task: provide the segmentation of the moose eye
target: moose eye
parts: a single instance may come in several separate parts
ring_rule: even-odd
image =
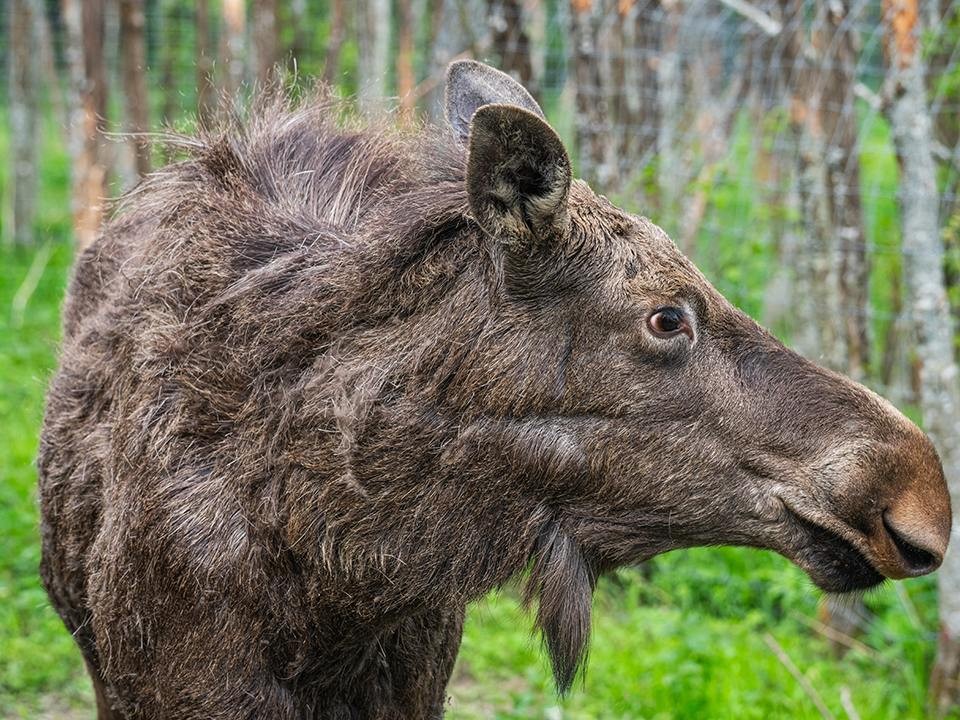
[[[674,307],[665,307],[654,312],[647,318],[647,325],[653,335],[663,338],[669,338],[681,333],[686,333],[692,340],[692,332],[682,309]]]

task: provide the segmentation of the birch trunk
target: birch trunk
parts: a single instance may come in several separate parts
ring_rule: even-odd
[[[150,126],[146,75],[145,70],[146,61],[144,0],[120,0],[120,46],[126,122],[126,131],[133,134],[131,141],[133,146],[136,172],[141,178],[150,172],[150,145],[146,135]]]
[[[261,86],[268,85],[274,78],[275,67],[278,60],[278,43],[277,0],[257,0],[252,5],[252,41],[255,65],[255,75],[257,83]]]
[[[344,0],[330,0],[330,27],[327,44],[323,74],[324,82],[331,86],[336,84],[340,70],[340,56],[345,30],[345,13]]]
[[[823,121],[823,98],[821,38],[808,39],[803,20],[804,6],[802,0],[788,0],[785,15],[790,37],[786,66],[794,68],[791,81],[790,118],[795,139],[797,180],[803,235],[807,241],[798,254],[796,287],[798,294],[797,301],[798,331],[794,339],[797,349],[805,355],[838,371],[846,370],[847,348],[843,320],[847,311],[841,300],[839,278],[841,259],[835,240],[832,221],[826,160],[827,139]]]
[[[209,0],[197,0],[195,8],[195,62],[197,93],[197,115],[203,125],[209,124],[216,111],[217,102],[214,81],[214,58],[211,47],[210,38],[210,25]]]
[[[34,54],[40,42],[43,5],[39,0],[13,0],[9,19],[9,106],[11,178],[11,216],[4,224],[5,236],[16,245],[33,245],[36,215],[38,182],[38,127],[39,121],[38,102],[40,67]]]
[[[397,74],[397,95],[399,99],[402,120],[408,124],[414,120],[416,102],[415,89],[416,81],[414,68],[415,42],[414,36],[417,25],[413,0],[398,0],[397,6],[398,12],[398,46],[396,70]]]
[[[609,111],[607,99],[602,90],[600,67],[600,55],[601,49],[598,45],[598,34],[603,15],[603,0],[571,0],[570,14],[575,104],[575,126],[579,174],[589,182],[603,184],[609,174],[604,169],[605,156],[604,147]]]
[[[106,78],[103,58],[104,34],[103,0],[62,0],[62,12],[66,33],[66,51],[70,72],[70,118],[68,147],[71,160],[72,210],[75,246],[79,252],[91,244],[99,232],[106,192],[106,169],[103,163],[101,119],[106,115]]]
[[[388,66],[390,46],[391,8],[389,0],[362,0],[356,4],[356,29],[359,55],[358,66],[358,99],[361,109],[367,112],[378,112],[384,108],[384,100],[388,91]]]
[[[656,70],[657,92],[660,120],[657,129],[657,141],[659,209],[665,219],[666,226],[675,233],[679,225],[680,205],[684,182],[680,146],[680,124],[682,120],[683,80],[679,41],[681,24],[684,10],[682,0],[665,0],[661,3],[665,12],[659,58]],[[688,254],[692,251],[692,240],[681,239],[681,249]]]
[[[426,95],[426,108],[431,119],[436,122],[441,122],[443,118],[443,105],[442,101],[445,71],[449,62],[456,58],[469,56],[481,58],[484,54],[485,38],[479,38],[473,30],[484,25],[483,19],[485,6],[481,0],[434,0],[432,18],[433,34],[430,55],[430,75],[425,82],[430,88]]]
[[[528,29],[528,18],[522,0],[487,0],[487,20],[491,35],[491,50],[499,68],[521,82],[535,98],[539,96],[539,89],[534,81],[533,64],[533,56]]]
[[[222,83],[226,97],[235,98],[244,84],[246,73],[244,59],[245,49],[246,15],[245,4],[243,0],[222,0],[222,15],[223,19],[221,41],[220,54],[224,75]]]
[[[856,30],[859,13],[851,9],[851,0],[837,0],[828,4],[823,21],[823,47],[821,112],[826,141],[827,187],[831,213],[831,230],[840,265],[836,274],[838,301],[843,311],[843,344],[847,354],[842,370],[857,380],[864,380],[869,369],[869,270],[860,194],[860,162],[857,144],[859,128],[854,104],[857,79],[858,42]]]
[[[960,700],[960,515],[960,377],[953,350],[954,330],[944,284],[944,249],[939,230],[939,200],[934,159],[931,118],[928,106],[919,44],[922,30],[917,0],[884,0],[884,22],[889,76],[894,88],[889,114],[900,167],[900,191],[904,284],[919,365],[921,407],[924,427],[938,448],[952,498],[954,511],[952,539],[943,565],[938,574],[940,593],[940,629],[938,650],[930,685],[930,697],[935,712],[945,716]]]

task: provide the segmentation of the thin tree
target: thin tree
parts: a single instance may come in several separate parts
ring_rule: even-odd
[[[37,204],[38,175],[39,73],[39,64],[34,54],[40,42],[43,7],[41,0],[13,0],[8,24],[9,38],[9,117],[11,152],[11,221],[4,224],[5,236],[15,244],[28,245],[33,243]]]
[[[195,11],[195,59],[197,94],[197,114],[203,124],[209,123],[216,110],[216,94],[214,80],[214,56],[211,48],[209,0],[196,0]]]
[[[389,0],[362,0],[356,4],[356,32],[359,55],[358,68],[358,98],[361,108],[368,111],[380,109],[389,87],[389,73],[391,17]]]
[[[570,13],[576,98],[576,128],[581,172],[608,191],[617,191],[638,176],[640,170],[654,158],[659,138],[659,117],[657,64],[662,23],[658,0],[572,0]]]
[[[939,229],[939,196],[933,150],[932,121],[927,99],[920,43],[924,23],[917,0],[885,0],[883,4],[887,70],[893,89],[888,111],[899,163],[904,285],[916,350],[920,381],[920,401],[924,427],[938,448],[953,501],[954,515],[954,537],[938,575],[940,622],[938,649],[930,684],[930,696],[934,711],[944,716],[960,702],[960,544],[955,534],[960,530],[960,398],[960,377],[953,349],[955,331],[946,293],[944,274],[944,249]]]
[[[785,0],[785,30],[789,35],[784,67],[790,69],[790,118],[794,136],[796,175],[802,235],[806,241],[796,254],[797,277],[796,281],[798,329],[794,339],[797,348],[806,355],[836,370],[844,371],[847,357],[846,335],[842,320],[848,310],[841,301],[839,277],[841,264],[833,227],[826,159],[827,138],[823,120],[824,86],[822,40],[818,34],[823,20],[821,7],[814,22],[817,32],[811,37],[805,23],[804,0]]]
[[[490,29],[492,54],[499,68],[517,79],[536,97],[540,94],[533,71],[533,54],[528,29],[528,14],[521,0],[487,0],[487,21]]]
[[[252,36],[257,82],[262,86],[270,83],[279,57],[279,44],[277,15],[278,11],[277,0],[258,0],[252,4]]]
[[[126,122],[126,130],[130,133],[134,151],[136,171],[141,177],[149,173],[151,165],[150,154],[150,145],[146,135],[150,127],[146,72],[145,19],[144,0],[119,0],[120,18],[120,51]]]
[[[324,81],[329,85],[334,86],[339,78],[340,68],[340,56],[346,28],[345,0],[330,0],[330,20],[323,74]]]
[[[94,241],[100,227],[106,193],[107,169],[104,162],[103,135],[106,112],[107,88],[104,56],[104,0],[62,0],[62,14],[66,32],[66,51],[70,72],[70,116],[68,148],[71,160],[72,208],[75,245],[80,251]]]
[[[222,0],[222,16],[223,20],[220,47],[221,66],[223,71],[223,76],[221,83],[226,97],[234,98],[242,87],[245,79],[245,66],[244,62],[245,50],[246,16],[245,3],[241,0]]]
[[[405,122],[411,122],[414,116],[416,103],[415,87],[416,81],[414,66],[415,44],[416,16],[413,0],[398,0],[397,5],[398,17],[397,36],[397,60],[396,64],[397,80],[397,95],[400,103],[401,115]]]

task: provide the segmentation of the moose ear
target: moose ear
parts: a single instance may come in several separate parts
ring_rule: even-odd
[[[445,95],[445,106],[446,116],[460,142],[465,143],[468,137],[471,119],[480,107],[490,104],[506,104],[524,108],[543,119],[544,115],[540,107],[527,90],[508,75],[485,64],[471,60],[460,60],[450,64],[447,71]]]
[[[570,161],[562,142],[553,129],[537,114],[512,105],[494,104],[481,107],[474,115],[470,127],[466,183],[470,209],[475,219],[488,234],[510,244],[522,244],[553,233],[565,233],[569,223],[567,203],[571,182],[571,168]]]

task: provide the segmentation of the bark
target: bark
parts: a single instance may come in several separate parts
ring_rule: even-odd
[[[607,98],[603,92],[601,79],[598,40],[599,30],[603,14],[602,0],[571,0],[570,14],[575,102],[575,123],[577,154],[579,174],[590,183],[602,184],[609,178],[610,172],[604,168],[604,143],[609,134],[608,124],[610,115]]]
[[[66,102],[64,98],[57,66],[54,44],[53,30],[49,10],[44,2],[40,2],[39,6],[45,10],[40,14],[39,29],[39,53],[42,70],[42,84],[52,105],[53,112],[61,126],[66,128],[67,124]]]
[[[292,0],[289,4],[288,22],[292,25],[290,43],[286,50],[287,61],[291,70],[296,70],[298,61],[309,48],[309,39],[308,30],[311,26],[306,0]]]
[[[953,350],[954,330],[944,282],[944,249],[939,230],[939,197],[933,153],[932,121],[927,102],[919,43],[922,30],[917,0],[884,0],[884,24],[889,78],[894,89],[888,112],[900,166],[900,194],[904,283],[917,355],[920,384],[920,401],[924,428],[938,448],[952,498],[954,512],[952,541],[939,573],[940,639],[930,684],[930,696],[934,711],[943,716],[960,702],[960,433],[960,377]]]
[[[12,212],[8,222],[4,223],[5,235],[16,245],[31,245],[34,241],[34,229],[36,218],[38,182],[38,118],[39,66],[34,55],[40,39],[40,27],[43,20],[43,6],[41,0],[14,0],[8,20],[9,42],[9,104],[11,180]]]
[[[522,0],[487,0],[487,20],[490,30],[490,41],[492,54],[499,68],[521,82],[535,97],[539,97],[539,89],[536,84],[533,69],[533,56],[528,28],[528,18]]]
[[[640,175],[645,165],[652,160],[659,142],[658,66],[661,25],[659,3],[648,0],[572,0],[570,13],[576,100],[576,129],[581,173],[607,191],[620,191]]]
[[[69,152],[71,159],[72,211],[75,242],[78,252],[92,243],[99,231],[103,213],[107,172],[103,162],[103,124],[106,112],[107,87],[103,54],[104,40],[104,0],[62,0],[62,11],[66,34],[66,51],[70,72],[70,99]]]
[[[160,112],[162,122],[167,126],[172,126],[177,113],[177,93],[175,73],[175,44],[170,40],[173,36],[177,26],[176,9],[173,5],[173,0],[159,0],[157,11],[159,16],[161,36],[169,39],[161,44],[161,75],[162,101]],[[171,159],[168,152],[165,159]]]
[[[245,82],[246,70],[244,62],[246,22],[245,5],[243,0],[222,0],[222,15],[223,19],[220,52],[221,62],[224,73],[222,84],[226,98],[235,98]]]
[[[657,141],[659,209],[669,229],[676,231],[684,182],[680,144],[680,127],[682,119],[683,81],[680,48],[680,31],[684,8],[681,0],[667,0],[662,3],[665,13],[659,60],[657,67],[657,101],[660,116]],[[680,248],[688,253],[692,248],[692,240],[683,239]]]
[[[437,122],[442,121],[443,111],[442,97],[443,93],[443,80],[447,65],[455,58],[471,56],[481,58],[486,54],[486,38],[475,33],[475,29],[484,27],[484,16],[485,4],[480,0],[434,0],[432,23],[433,33],[430,50],[430,64],[429,77],[424,84],[429,86],[430,90],[426,92],[426,108],[431,119]]]
[[[340,56],[345,30],[345,13],[344,0],[330,0],[330,27],[327,44],[323,74],[324,81],[330,85],[334,85],[338,78],[340,70]]]
[[[802,0],[787,0],[785,14],[785,30],[789,35],[789,46],[785,66],[794,68],[791,79],[790,120],[795,138],[797,182],[800,202],[801,223],[807,243],[798,253],[796,277],[798,329],[794,342],[800,352],[838,371],[846,370],[847,347],[844,319],[847,310],[842,301],[840,290],[840,275],[841,259],[833,228],[826,157],[828,140],[823,119],[823,93],[821,39],[812,42],[807,36],[803,18],[804,9]]]
[[[412,0],[398,0],[398,43],[397,62],[396,66],[397,74],[397,95],[399,99],[402,120],[408,123],[412,122],[415,112],[416,100],[415,89],[416,81],[414,69],[414,35],[416,27],[416,16]]]
[[[864,380],[869,369],[869,270],[860,194],[860,165],[857,141],[859,128],[854,104],[859,40],[856,35],[858,11],[849,0],[837,0],[827,5],[824,13],[821,52],[822,60],[820,109],[826,142],[827,188],[831,214],[831,231],[840,264],[836,279],[838,283],[838,304],[843,310],[843,330],[846,361],[841,369],[856,379]]]
[[[267,85],[274,79],[275,68],[279,58],[278,48],[279,44],[277,15],[278,9],[277,0],[257,0],[252,5],[252,14],[253,30],[252,37],[256,71],[255,76],[258,84],[262,86]]]
[[[131,141],[133,145],[136,171],[141,177],[150,172],[150,145],[146,135],[150,126],[146,75],[145,74],[146,57],[144,0],[120,0],[120,43],[126,122],[126,131],[133,134]]]
[[[356,5],[356,29],[359,55],[358,64],[358,100],[361,108],[368,112],[375,112],[383,108],[383,103],[388,91],[391,17],[389,0],[361,0]]]
[[[209,124],[216,111],[216,94],[214,82],[214,58],[211,46],[210,27],[209,0],[196,0],[195,13],[195,61],[197,92],[197,114],[202,124]]]

